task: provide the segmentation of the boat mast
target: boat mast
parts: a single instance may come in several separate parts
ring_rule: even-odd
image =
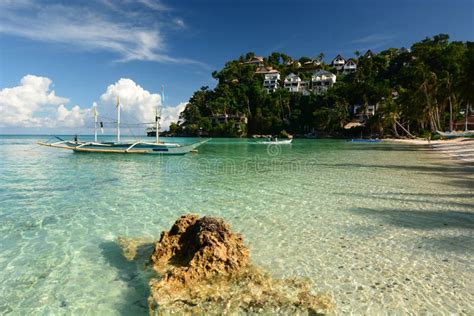
[[[98,115],[97,110],[97,105],[95,101],[93,104],[93,108],[94,124],[94,141],[97,142],[97,119]]]
[[[467,133],[468,129],[468,114],[469,108],[469,104],[468,102],[466,106],[466,110],[465,125],[465,130]]]
[[[160,141],[159,140],[159,128],[160,114],[159,103],[157,102],[156,108],[155,123],[156,141],[157,145]],[[161,99],[161,103],[163,106],[164,100],[164,86],[162,86]]]
[[[118,95],[117,98],[117,142],[120,142],[120,100]]]

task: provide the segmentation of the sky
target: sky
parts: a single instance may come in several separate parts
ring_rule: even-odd
[[[115,105],[119,95],[122,107],[122,119],[125,123],[152,122],[156,104],[162,105],[162,125],[165,130],[172,121],[176,121],[193,93],[202,86],[214,87],[216,83],[211,75],[212,71],[221,69],[226,62],[248,52],[264,56],[276,51],[285,53],[295,58],[303,56],[314,57],[323,52],[328,62],[338,54],[351,58],[356,50],[364,52],[368,49],[378,52],[389,47],[410,47],[412,43],[440,33],[449,33],[451,40],[474,41],[474,0],[307,0],[280,1],[260,0],[227,1],[223,0],[78,0],[74,1],[0,0],[0,134],[52,134],[91,133],[93,124],[91,107],[96,102],[99,115],[104,121],[112,121],[116,115]],[[144,128],[140,128],[129,133],[144,133]],[[115,131],[106,127],[106,133],[111,134]],[[160,94],[164,85],[165,100]]]

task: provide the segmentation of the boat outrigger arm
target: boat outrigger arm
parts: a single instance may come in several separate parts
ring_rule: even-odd
[[[133,143],[120,143],[106,142],[102,143],[96,142],[68,141],[61,141],[52,143],[42,142],[38,142],[39,145],[63,149],[67,149],[76,152],[110,153],[139,154],[157,154],[178,155],[182,155],[197,150],[195,149],[211,139],[205,139],[203,141],[187,145],[182,145],[174,143],[158,143],[137,141]]]

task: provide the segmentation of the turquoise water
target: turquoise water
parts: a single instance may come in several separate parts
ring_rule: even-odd
[[[201,147],[198,154],[180,157],[133,155],[76,154],[63,150],[36,146],[35,142],[49,137],[29,136],[0,136],[0,313],[25,314],[147,314],[147,280],[140,267],[125,261],[115,241],[118,236],[158,238],[161,230],[167,230],[179,215],[190,212],[224,217],[236,231],[241,231],[250,248],[253,261],[269,270],[277,277],[300,276],[309,278],[318,290],[333,295],[337,314],[352,312],[360,314],[422,312],[443,313],[474,313],[474,183],[473,168],[446,162],[439,154],[400,144],[361,144],[330,140],[295,140],[292,145],[273,147],[253,144],[253,140],[215,139]],[[194,139],[177,139],[188,142]]]

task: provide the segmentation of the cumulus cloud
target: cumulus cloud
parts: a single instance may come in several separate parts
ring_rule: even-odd
[[[162,130],[168,130],[172,122],[178,122],[180,113],[184,110],[188,102],[183,102],[181,103],[180,103],[176,106],[171,106],[163,107],[162,113],[161,116],[161,122]]]
[[[101,7],[75,5],[72,1],[68,5],[49,3],[43,3],[33,0],[22,0],[18,2],[12,1],[0,1],[0,33],[23,37],[38,41],[67,44],[87,50],[96,50],[113,52],[119,56],[118,61],[126,62],[136,60],[169,63],[181,63],[194,64],[203,66],[203,64],[190,59],[170,56],[167,51],[163,34],[163,23],[157,23],[154,17],[142,11],[133,11],[126,2],[111,2],[106,0],[102,1],[103,7],[108,10],[99,10]],[[150,0],[141,0],[140,3],[148,9],[159,11],[167,9],[159,2]],[[120,14],[120,18],[115,17]]]
[[[83,109],[78,104],[69,109],[66,104],[70,102],[68,98],[57,96],[54,90],[51,90],[52,80],[48,78],[34,75],[26,75],[21,80],[20,84],[12,88],[5,88],[0,91],[0,128],[7,128],[15,127],[24,128],[84,128],[91,125],[92,119],[92,110],[89,108]],[[127,123],[133,124],[131,128],[137,128],[144,131],[145,125],[133,125],[139,123],[153,123],[157,106],[162,104],[160,94],[147,91],[131,79],[123,78],[108,86],[106,90],[100,97],[100,102],[98,106],[99,120],[114,121],[116,116],[116,107],[117,97],[120,98],[123,127],[126,132]],[[178,121],[179,115],[184,109],[187,103],[181,103],[176,106],[166,106],[161,109],[161,123],[162,130],[168,129],[171,123]]]
[[[0,127],[75,127],[84,125],[84,117],[89,111],[76,106],[69,110],[63,105],[69,102],[68,98],[57,96],[54,90],[51,90],[52,80],[48,78],[32,75],[26,75],[21,80],[20,85],[12,88],[5,88],[0,91]]]
[[[120,97],[121,108],[121,112],[124,113],[124,119],[133,122],[153,122],[155,115],[155,111],[157,104],[161,104],[161,96],[158,94],[154,94],[144,89],[133,81],[132,79],[122,78],[115,83],[108,86],[106,91],[100,98],[104,105],[109,105],[109,110],[111,105],[116,106],[117,98]]]
[[[146,90],[132,80],[127,78],[122,78],[115,83],[108,86],[105,92],[100,98],[101,102],[106,109],[106,113],[110,113],[113,108],[115,114],[115,107],[118,97],[120,100],[123,121],[131,124],[138,123],[153,123],[157,105],[162,105],[161,95],[157,93],[152,93]],[[180,112],[184,109],[186,103],[181,103],[176,106],[169,106],[161,108],[161,119],[160,124],[163,130],[168,129],[171,122],[178,120]],[[108,117],[113,114],[107,114]]]

